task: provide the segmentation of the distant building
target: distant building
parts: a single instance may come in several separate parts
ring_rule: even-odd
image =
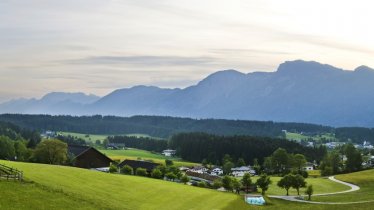
[[[127,146],[123,143],[108,143],[107,147],[106,147],[107,149],[116,150],[125,149],[126,147]]]
[[[208,172],[208,169],[202,166],[195,166],[191,169],[187,170],[188,171],[196,173],[203,174]]]
[[[223,170],[220,168],[217,167],[213,169],[210,171],[211,176],[212,175],[214,175],[219,176],[223,174]]]
[[[68,145],[68,155],[72,155],[73,161],[73,166],[81,168],[102,168],[109,167],[111,162],[113,162],[111,159],[99,151],[92,147],[77,145]]]
[[[302,168],[306,171],[309,171],[314,170],[314,164],[312,163],[308,163],[310,162],[306,163],[306,165]]]
[[[147,161],[139,160],[129,160],[127,159],[118,164],[118,168],[121,168],[127,165],[133,168],[134,172],[135,172],[137,168],[142,168],[146,169],[146,170],[149,175],[152,171],[154,169],[160,165],[160,164]]]
[[[166,149],[168,150],[163,150],[162,154],[165,156],[170,157],[175,155],[176,154],[176,150]]]
[[[255,170],[250,166],[241,166],[243,167],[231,168],[231,174],[235,177],[240,177],[244,176],[245,173],[250,173],[248,174],[254,175],[256,174]]]

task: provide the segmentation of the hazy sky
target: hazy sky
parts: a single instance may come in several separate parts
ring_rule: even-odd
[[[274,71],[282,61],[299,59],[314,60],[346,69],[353,69],[360,65],[374,66],[374,4],[369,1],[317,0],[311,1],[289,0],[169,0],[69,0],[58,1],[48,0],[0,0],[0,101],[21,97],[39,97],[50,91],[82,92],[104,95],[115,89],[141,84],[165,87],[183,87],[193,84],[209,74],[221,69],[236,69],[243,72],[262,71]]]

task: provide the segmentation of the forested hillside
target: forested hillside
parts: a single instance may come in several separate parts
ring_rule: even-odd
[[[297,153],[304,154],[309,161],[315,160],[320,161],[326,153],[326,149],[323,147],[313,148],[301,146],[300,144],[282,139],[276,139],[265,137],[237,136],[226,137],[222,136],[211,135],[203,133],[182,133],[173,136],[169,143],[172,148],[176,149],[182,159],[195,162],[200,162],[205,159],[209,162],[215,164],[220,164],[216,161],[221,161],[226,154],[230,155],[235,161],[242,157],[245,161],[244,162],[253,164],[253,160],[256,158],[262,163],[264,158],[271,155],[276,149],[281,148],[285,149],[288,153]]]
[[[332,133],[335,128],[325,126],[301,123],[281,123],[269,121],[255,121],[233,120],[207,119],[198,119],[156,116],[141,116],[125,117],[103,116],[98,115],[94,116],[65,116],[35,115],[5,114],[0,115],[0,121],[10,122],[22,127],[43,131],[47,130],[97,134],[106,134],[110,135],[117,134],[124,134],[141,133],[156,137],[168,138],[175,134],[182,132],[204,132],[212,134],[230,136],[237,135],[265,136],[270,137],[284,137],[282,130],[295,132],[314,133]]]

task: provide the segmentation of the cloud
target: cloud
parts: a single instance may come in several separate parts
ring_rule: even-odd
[[[68,64],[92,64],[96,65],[105,64],[122,64],[130,65],[153,66],[193,66],[200,65],[213,64],[217,59],[210,57],[193,57],[171,56],[151,56],[145,55],[147,56],[93,56],[80,59],[72,60],[68,60],[63,63]]]

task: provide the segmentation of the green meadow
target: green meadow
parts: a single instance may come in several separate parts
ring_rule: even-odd
[[[244,201],[243,196],[232,193],[219,192],[214,190],[195,187],[166,181],[134,176],[111,174],[70,167],[28,163],[0,161],[0,163],[23,170],[26,181],[21,183],[17,182],[0,180],[0,209],[67,209],[105,209],[109,210],[120,209],[176,209],[180,210],[189,209],[209,210],[214,209],[232,210],[259,209],[279,210],[284,209],[343,209],[372,209],[372,203],[341,205],[324,205],[297,203],[267,198],[268,205],[260,207],[247,205]],[[344,195],[358,198],[359,195],[368,198],[373,198],[373,178],[372,180],[374,170],[338,176],[342,180],[354,182],[362,186],[362,190]],[[316,178],[308,180],[316,186],[316,193],[342,190],[345,186],[338,186],[325,179]],[[270,186],[269,193],[278,193],[274,184]],[[335,199],[340,202],[346,202],[347,197],[339,197]],[[279,194],[285,193],[280,189]],[[324,189],[318,189],[324,185]]]
[[[56,132],[59,134],[66,136],[70,135],[71,136],[77,137],[83,139],[88,142],[96,143],[96,140],[98,140],[102,142],[105,139],[109,136],[113,136],[112,135],[104,134],[96,135],[98,134],[86,134],[70,132]],[[144,134],[117,134],[115,135],[124,136],[130,136],[148,138],[146,137],[151,138],[160,139],[161,141],[161,138],[154,137]]]
[[[139,159],[150,160],[157,163],[165,163],[165,159],[169,159],[173,161],[175,166],[189,166],[200,165],[197,163],[193,163],[184,161],[180,158],[166,157],[164,155],[157,153],[146,151],[144,150],[134,149],[130,148],[132,149],[120,150],[99,150],[103,153],[109,157],[114,160],[121,161],[125,159]]]

